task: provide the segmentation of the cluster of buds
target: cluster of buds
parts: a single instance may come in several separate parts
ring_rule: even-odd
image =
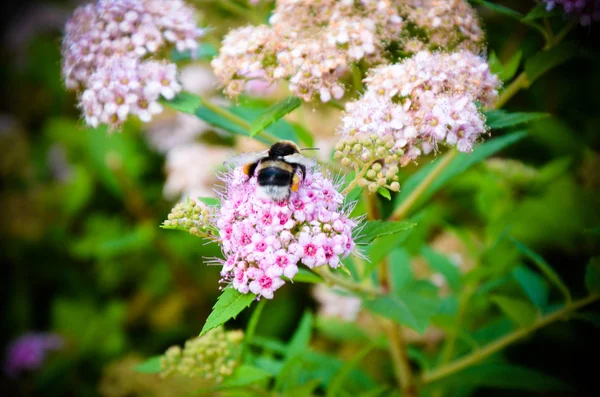
[[[223,327],[218,327],[199,337],[186,341],[184,348],[173,346],[167,350],[161,359],[161,376],[166,377],[174,375],[181,375],[192,378],[199,378],[216,383],[221,383],[225,377],[230,376],[238,365],[240,357],[240,346],[244,336],[242,331],[225,331]]]
[[[348,70],[348,65],[354,62],[380,63],[384,60],[385,46],[400,34],[403,22],[391,0],[372,0],[348,1],[326,0],[312,1],[278,0],[269,25],[243,27],[232,31],[224,38],[219,55],[211,63],[219,80],[224,84],[226,93],[230,96],[237,96],[243,91],[247,82],[257,78],[272,83],[281,80],[289,80],[291,92],[307,101],[319,96],[322,102],[341,98],[346,90],[341,80]]]
[[[406,22],[413,29],[408,29],[403,32],[404,40],[404,48],[406,52],[412,53],[424,50],[450,50],[465,49],[475,52],[480,51],[484,44],[484,34],[475,11],[466,0],[399,0],[400,11]],[[414,34],[416,30],[419,34]]]
[[[382,170],[386,166],[391,168],[393,164],[403,166],[416,159],[423,153],[427,154],[437,149],[439,144],[454,146],[461,152],[470,152],[478,138],[487,131],[484,117],[476,105],[476,101],[485,106],[492,106],[497,97],[498,79],[490,71],[485,59],[467,51],[451,53],[439,53],[421,52],[397,64],[374,68],[366,79],[367,89],[363,97],[346,105],[346,111],[338,131],[341,136],[339,155],[346,163],[364,166],[365,162],[360,156],[364,154],[363,145],[376,145],[374,149],[368,150],[365,156],[382,153]],[[369,189],[374,190],[376,186],[369,185]],[[353,158],[349,154],[358,154]]]
[[[284,284],[283,275],[292,281],[298,270],[298,264],[302,263],[310,268],[322,266],[339,267],[342,259],[354,251],[355,245],[352,234],[358,222],[348,217],[351,208],[343,208],[344,198],[327,174],[314,170],[308,170],[296,193],[292,191],[288,200],[277,202],[259,195],[256,176],[249,178],[239,167],[225,174],[226,190],[221,198],[221,207],[215,218],[225,259],[219,262],[223,267],[221,273],[223,282],[231,283],[232,287],[245,294],[251,292],[267,299],[273,298],[274,291]]]
[[[369,192],[374,193],[383,188],[393,191],[399,191],[400,187],[397,174],[399,170],[397,165],[404,153],[401,149],[399,150],[394,149],[395,144],[392,135],[383,136],[375,134],[367,134],[361,135],[354,131],[350,131],[347,137],[343,137],[335,146],[334,158],[340,160],[341,164],[347,167],[354,166],[358,176],[361,175],[357,185],[363,188],[367,188]]]
[[[165,1],[159,0],[99,0],[95,3],[82,6],[76,9],[71,19],[67,22],[62,47],[62,72],[67,88],[78,91],[87,124],[95,127],[101,122],[114,128],[118,126],[132,113],[146,123],[155,114],[162,110],[156,101],[161,96],[169,100],[182,89],[176,81],[176,65],[145,60],[149,56],[154,55],[167,45],[175,46],[180,51],[197,49],[196,39],[204,33],[197,27],[194,10],[180,0]]]
[[[189,198],[187,201],[176,204],[169,214],[168,219],[163,222],[163,227],[166,228],[187,230],[190,234],[201,237],[209,237],[213,235],[213,231],[211,226],[211,222],[214,214],[214,210],[202,202],[198,202]]]
[[[562,7],[565,13],[571,16],[575,16],[580,20],[581,25],[585,26],[589,25],[594,21],[600,21],[600,1],[596,0],[543,0],[546,4],[547,10],[552,10],[558,5]]]

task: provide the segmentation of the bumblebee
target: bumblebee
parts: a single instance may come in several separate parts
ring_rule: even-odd
[[[258,188],[257,193],[260,197],[267,198],[277,202],[287,200],[292,192],[297,192],[301,181],[297,171],[300,171],[303,180],[306,175],[306,168],[314,166],[316,163],[314,160],[304,156],[300,153],[301,149],[292,141],[283,140],[273,144],[268,150],[242,154],[231,159],[229,163],[236,166],[243,165],[243,172],[250,178],[256,175]],[[314,148],[301,150],[315,150]]]

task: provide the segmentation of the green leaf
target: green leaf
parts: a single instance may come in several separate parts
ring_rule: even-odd
[[[309,270],[305,268],[301,267],[300,267],[297,274],[293,277],[293,282],[301,282],[306,283],[317,284],[323,282],[323,280],[320,276]]]
[[[135,366],[135,371],[141,373],[145,373],[149,374],[161,372],[161,360],[162,356],[154,356],[139,364]]]
[[[528,83],[531,84],[546,72],[577,55],[579,50],[577,43],[567,42],[563,42],[556,46],[555,46],[548,50],[543,50],[527,60],[525,64],[525,70]]]
[[[314,145],[314,138],[311,132],[306,129],[302,125],[294,123],[290,123],[296,134],[301,144],[302,143],[307,148],[312,148]]]
[[[433,388],[443,387],[448,388],[456,386],[462,386],[473,385],[483,387],[490,387],[502,389],[537,391],[568,391],[572,389],[569,385],[556,377],[547,375],[532,369],[505,363],[488,363],[475,366],[469,367],[429,386]]]
[[[250,131],[250,136],[254,136],[268,127],[268,126],[277,121],[301,105],[301,99],[295,96],[291,96],[270,107],[253,122]]]
[[[547,113],[531,112],[516,112],[510,113],[504,110],[498,109],[500,110],[485,110],[483,112],[486,117],[486,123],[492,130],[502,129],[515,126],[551,116]]]
[[[600,257],[595,257],[591,259],[586,268],[585,279],[585,284],[589,292],[594,293],[600,292]]]
[[[519,250],[535,264],[545,277],[561,291],[567,302],[572,301],[570,292],[568,288],[560,277],[542,257],[532,250],[517,240],[513,238],[511,238],[514,243]]]
[[[355,367],[359,365],[362,360],[377,346],[377,342],[373,341],[365,347],[342,367],[337,373],[331,381],[328,388],[326,396],[330,397],[334,397],[339,396],[343,386],[351,372]]]
[[[381,296],[374,299],[364,299],[363,302],[365,307],[369,310],[384,317],[391,319],[397,323],[413,329],[422,335],[429,324],[431,317],[436,314],[439,307],[438,303],[427,297],[415,294],[401,293],[394,296]]]
[[[521,326],[527,326],[532,324],[535,320],[538,314],[537,310],[527,302],[523,300],[496,295],[491,297],[490,300],[499,306],[500,308],[512,321]]]
[[[257,295],[251,293],[243,294],[236,290],[228,286],[219,297],[212,311],[208,317],[200,335],[201,336],[208,331],[217,327],[223,324],[232,318],[236,318],[236,316],[253,302]]]
[[[247,350],[249,344],[249,341],[253,340],[258,322],[262,313],[264,306],[266,303],[266,299],[262,299],[256,306],[252,314],[248,323],[244,337],[244,351],[248,351]]]
[[[448,282],[449,286],[455,291],[459,291],[461,284],[461,274],[458,267],[454,264],[445,256],[437,252],[426,246],[424,246],[420,252],[427,261],[432,269],[437,272],[442,274]]]
[[[513,276],[527,295],[532,303],[541,309],[548,304],[549,290],[543,278],[536,273],[523,266],[518,266],[512,272]]]
[[[212,207],[220,205],[220,200],[216,198],[208,197],[199,197],[194,199],[200,201],[205,204]]]
[[[243,364],[235,370],[231,377],[226,378],[222,384],[214,388],[214,390],[219,390],[243,387],[269,379],[272,375],[270,373],[260,368],[249,365]]]
[[[396,248],[390,252],[389,257],[390,281],[392,293],[398,294],[402,289],[410,284],[414,279],[414,274],[412,269],[410,256],[407,250],[403,248]]]
[[[475,3],[483,6],[491,10],[499,13],[506,16],[519,20],[523,19],[524,15],[514,10],[504,6],[487,1],[481,0],[476,0]]]
[[[315,391],[321,383],[321,379],[315,379],[310,381],[309,381],[304,384],[291,388],[283,393],[283,397],[312,397],[315,395]]]
[[[412,233],[412,229],[410,232],[387,235],[380,237],[368,245],[366,257],[371,261],[365,264],[361,280],[363,280],[370,276],[377,267],[393,249],[401,245],[408,237]]]
[[[297,329],[296,330],[289,343],[286,355],[286,361],[293,359],[296,355],[301,354],[307,350],[308,348],[311,336],[312,329],[313,323],[313,316],[310,311],[306,311],[303,316]]]
[[[415,226],[415,224],[410,222],[389,222],[378,220],[373,221],[367,221],[354,238],[355,243],[359,245],[365,245],[370,243],[378,237],[386,236],[396,234],[402,231],[407,230]]]
[[[337,318],[318,316],[315,321],[315,327],[318,331],[318,334],[335,341],[348,342],[358,342],[362,343],[368,341],[370,338],[363,329],[351,322],[348,322]]]
[[[211,60],[218,53],[216,48],[212,44],[206,43],[199,43],[197,48],[194,52],[194,57],[192,57],[192,51],[190,50],[183,51],[181,52],[174,48],[171,53],[171,60],[175,62],[191,60]]]
[[[530,22],[541,18],[545,18],[561,14],[557,6],[552,10],[547,10],[545,3],[540,3],[530,11],[526,16],[521,19],[524,22]]]
[[[388,189],[387,189],[383,187],[379,187],[377,191],[379,195],[380,195],[388,200],[391,200],[391,195]]]
[[[522,50],[518,50],[504,66],[504,67],[501,73],[497,74],[502,81],[508,81],[512,79],[515,75],[519,67],[522,57]]]
[[[201,103],[201,98],[194,94],[184,91],[179,93],[176,97],[171,100],[167,100],[161,99],[160,102],[178,111],[183,112],[189,114],[195,114],[196,110],[200,107]]]
[[[478,147],[470,154],[459,154],[439,176],[425,192],[421,201],[425,201],[449,182],[454,177],[464,172],[476,164],[480,162],[522,139],[527,135],[527,131],[517,131],[488,141]],[[435,161],[421,168],[404,182],[402,190],[396,197],[395,202],[396,207],[410,195],[435,167],[440,159],[436,159]]]

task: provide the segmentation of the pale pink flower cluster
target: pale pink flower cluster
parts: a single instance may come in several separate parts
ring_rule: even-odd
[[[242,293],[251,292],[268,299],[273,298],[273,293],[285,283],[282,276],[292,280],[298,271],[298,263],[302,263],[310,268],[322,266],[339,267],[342,259],[356,249],[352,233],[358,222],[348,217],[349,208],[343,209],[344,197],[327,175],[315,170],[309,170],[298,191],[291,193],[289,200],[278,202],[258,197],[256,177],[248,178],[239,167],[225,174],[226,191],[222,196],[221,207],[216,217],[216,224],[220,232],[220,240],[225,257],[221,273],[223,281],[231,282],[233,287]]]
[[[313,296],[319,304],[318,310],[319,316],[328,317],[339,318],[347,322],[355,321],[358,317],[361,307],[361,299],[355,296],[350,295],[347,291],[341,290],[337,288],[332,288],[328,287],[323,284],[317,284],[312,291]]]
[[[543,0],[546,4],[546,10],[553,10],[557,5],[561,6],[566,14],[578,17],[581,25],[585,26],[589,25],[594,21],[600,21],[600,0]]]
[[[96,127],[100,124],[107,124],[114,127],[120,125],[131,114],[135,114],[144,122],[149,122],[155,114],[162,112],[162,107],[158,102],[160,96],[171,100],[181,88],[176,79],[177,69],[174,64],[155,61],[139,62],[135,59],[127,58],[112,58],[103,67],[96,70],[89,78],[87,82],[87,89],[81,94],[80,103],[87,124]]]
[[[182,0],[99,0],[95,3],[78,7],[66,25],[62,49],[63,58],[62,72],[67,88],[82,92],[81,100],[87,123],[93,126],[104,123],[116,128],[130,114],[135,114],[143,121],[147,121],[161,109],[156,100],[161,96],[167,99],[173,98],[181,89],[176,80],[176,66],[144,59],[168,45],[174,45],[179,51],[194,50],[198,46],[196,39],[204,33],[196,24],[194,9],[188,6]],[[121,98],[126,102],[114,103],[112,98]],[[100,93],[106,97],[100,98],[91,98]]]
[[[392,149],[403,154],[400,160],[401,166],[415,159],[422,153],[428,153],[436,149],[439,143],[457,147],[459,151],[470,152],[477,139],[486,132],[485,119],[475,104],[476,100],[484,106],[492,106],[496,99],[499,82],[497,77],[491,73],[485,59],[467,51],[453,53],[439,53],[421,52],[397,64],[372,69],[365,81],[367,85],[367,91],[359,100],[348,103],[339,131],[343,140],[352,139],[359,142],[365,137],[376,136],[383,137],[392,136],[394,144]]]
[[[237,96],[244,90],[247,81],[259,78],[269,83],[288,79],[292,93],[307,101],[317,97],[324,102],[342,97],[346,91],[340,79],[347,73],[350,63],[364,60],[370,63],[382,63],[386,45],[400,34],[403,22],[390,0],[361,0],[357,2],[346,0],[278,0],[269,25],[248,26],[233,30],[225,36],[219,55],[211,62],[215,73],[225,87],[225,92],[230,96]]]
[[[480,26],[476,12],[466,0],[398,0],[399,7],[407,23],[414,25],[421,33],[411,37],[409,33],[406,37],[405,48],[408,52],[416,52],[422,50],[440,50],[466,49],[476,52],[483,48],[484,33]]]

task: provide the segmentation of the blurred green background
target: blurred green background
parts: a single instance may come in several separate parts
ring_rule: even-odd
[[[1,378],[1,395],[92,396],[102,393],[102,377],[119,359],[148,357],[198,334],[218,295],[218,268],[204,265],[202,257],[219,256],[219,249],[188,235],[158,228],[174,203],[163,197],[165,158],[149,146],[140,123],[129,122],[121,133],[109,134],[84,128],[73,95],[65,91],[60,76],[60,42],[62,25],[77,3],[65,1],[3,2],[2,17],[0,144],[0,259],[4,270],[0,290],[2,302],[1,349],[3,353],[11,340],[28,331],[47,331],[60,334],[67,344],[38,371],[13,379]],[[417,257],[421,246],[446,233],[454,233],[475,245],[498,240],[505,232],[537,251],[563,278],[575,294],[583,295],[585,267],[591,257],[599,255],[600,195],[600,54],[598,25],[576,28],[568,37],[580,47],[579,56],[550,72],[507,104],[506,110],[548,112],[552,116],[526,125],[527,136],[495,157],[468,170],[420,208],[417,230],[404,246]],[[538,369],[577,386],[577,393],[543,392],[535,395],[591,395],[596,388],[597,330],[590,322],[576,320],[566,323],[558,322],[505,352],[509,360]],[[304,310],[317,307],[306,284],[285,285],[266,306],[257,333],[286,340],[294,330]],[[520,48],[525,59],[543,45],[538,34],[505,17],[482,8],[481,15],[488,35],[489,47],[504,62]],[[210,2],[203,2],[206,18],[220,33],[242,22]],[[495,251],[489,251],[489,263],[511,264],[519,256],[512,242],[503,239]],[[532,1],[505,1],[505,5],[524,11],[531,9]],[[233,329],[246,323],[249,313],[245,312],[229,325]],[[484,396],[506,395],[507,391],[493,391],[483,388],[475,395]],[[414,172],[414,165],[402,170],[402,180]],[[233,138],[220,138],[224,146],[231,146]],[[513,397],[532,393],[509,391]],[[210,132],[202,139],[216,139]]]

